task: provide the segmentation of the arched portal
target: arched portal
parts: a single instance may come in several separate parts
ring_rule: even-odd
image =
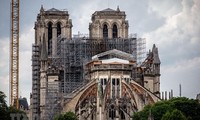
[[[108,38],[108,26],[105,24],[104,23],[103,30],[103,38],[105,38],[103,39]]]

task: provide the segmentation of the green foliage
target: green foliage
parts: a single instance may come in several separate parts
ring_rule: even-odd
[[[192,117],[188,116],[187,119],[188,120],[192,120]]]
[[[171,115],[169,111],[168,111],[163,115],[161,120],[170,120],[170,115]]]
[[[200,102],[199,104],[198,100],[190,99],[183,97],[179,97],[181,98],[175,98],[170,100],[171,103],[172,101],[172,107],[175,109],[177,109],[181,111],[185,116],[189,117],[189,116],[194,120],[200,120]]]
[[[168,111],[170,111],[174,108],[171,107],[169,103],[161,102],[156,103],[153,107],[152,105],[151,111],[154,117],[154,120],[160,120],[162,118],[163,114],[164,114]]]
[[[15,109],[17,108],[12,107],[8,107],[6,103],[6,99],[5,101],[6,96],[1,90],[0,92],[0,120],[9,120],[13,119],[9,116],[12,114],[17,114],[22,115],[22,114],[24,115],[20,117],[20,120],[24,119],[22,118],[25,117],[27,118],[26,113],[20,110]]]
[[[9,113],[8,112],[8,108],[5,100],[6,96],[1,90],[0,93],[0,120],[5,120],[10,119],[8,117]]]
[[[3,108],[7,108],[6,102],[5,97],[6,99],[6,95],[1,91],[0,92],[0,107]]]
[[[134,116],[134,120],[146,120],[147,117],[148,119],[149,111],[150,107],[151,109],[151,105],[148,105],[144,107],[143,111],[135,113]]]
[[[154,118],[154,120],[161,120],[161,118],[164,120],[168,120],[168,117],[172,115],[176,116],[176,114],[177,114],[181,115],[178,117],[184,117],[183,120],[187,118],[187,120],[200,120],[200,104],[198,100],[190,99],[189,99],[185,97],[177,97],[179,98],[174,98],[167,101],[162,101],[158,102],[151,106],[150,105],[146,106],[143,110],[134,114],[133,117],[134,120],[147,120],[149,115],[150,110],[151,112],[151,113]],[[178,120],[178,118],[176,119]]]
[[[170,113],[169,111],[163,115],[161,120],[187,120],[187,119],[180,110],[174,109],[176,110],[174,110]]]
[[[71,111],[69,112],[64,113],[66,114],[61,114],[55,117],[54,120],[78,120],[77,116],[72,112]]]

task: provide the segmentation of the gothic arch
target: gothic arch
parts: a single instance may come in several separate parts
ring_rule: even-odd
[[[49,56],[52,52],[52,45],[53,31],[53,23],[51,21],[47,23],[47,28],[48,34],[46,35],[48,35],[47,39],[48,43],[47,41],[48,45],[48,54]]]
[[[57,26],[58,22],[61,26],[62,27],[64,27],[65,23],[63,21],[59,20],[58,19],[55,23]]]
[[[46,27],[48,28],[48,24],[51,23],[53,28],[54,26],[55,28],[55,22],[53,20],[49,20],[45,22]]]
[[[102,32],[103,30],[103,38],[108,38],[109,33],[108,26],[109,25],[105,24],[103,26]]]
[[[62,24],[59,20],[59,23],[58,21],[56,25],[57,33],[57,37],[61,35],[62,33]]]
[[[108,21],[104,20],[103,22],[102,20],[100,27],[101,25],[102,30],[104,28],[102,27],[106,24],[108,27],[109,30],[111,27],[111,23]]]
[[[117,38],[118,36],[118,27],[116,23],[114,23],[112,27],[112,38]]]

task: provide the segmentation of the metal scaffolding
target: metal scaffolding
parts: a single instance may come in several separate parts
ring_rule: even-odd
[[[40,112],[40,52],[39,45],[33,44],[32,47],[32,96],[31,94],[32,98],[31,97],[32,101],[32,109],[33,117],[36,117],[39,116]],[[32,118],[34,119],[36,118]]]
[[[53,120],[55,116],[59,114],[61,111],[61,89],[60,84],[61,86],[59,77],[60,75],[60,70],[59,70],[55,67],[51,68],[49,67],[47,71],[47,80],[48,78],[47,87],[47,91],[46,95],[47,95],[45,102],[45,118],[48,120]],[[55,79],[56,76],[56,81]]]
[[[91,39],[87,37],[78,37],[70,39],[65,38],[58,35],[57,40],[57,46],[54,52],[57,54],[53,55],[49,55],[47,60],[48,64],[46,72],[47,74],[47,86],[46,90],[45,109],[45,118],[51,120],[53,116],[60,112],[62,108],[61,105],[61,98],[68,96],[79,88],[83,86],[88,82],[86,77],[83,75],[85,74],[84,65],[90,61],[92,57],[98,54],[115,49],[133,55],[131,56],[136,62],[138,58],[138,39],[134,37],[125,39],[121,38],[111,39]],[[40,92],[40,55],[41,49],[39,45],[33,45],[32,67],[33,69],[33,94],[32,92],[33,100],[33,107],[33,113],[39,116],[40,112],[40,98],[39,100]],[[107,59],[115,57],[120,57],[113,54],[111,55],[104,55],[102,59]],[[132,75],[133,79],[137,77],[136,68],[132,68]],[[58,81],[50,81],[55,79]],[[117,54],[121,54],[120,52]]]
[[[137,61],[138,65],[141,65],[142,61],[143,63],[146,57],[146,39],[144,38],[138,38],[137,41]]]
[[[123,38],[109,39],[90,39],[85,37],[79,38],[67,39],[59,37],[58,36],[57,52],[57,56],[53,57],[52,58],[52,64],[50,65],[60,68],[64,68],[64,79],[61,84],[63,84],[62,91],[67,94],[71,93],[74,90],[85,84],[83,68],[85,63],[92,59],[92,56],[109,50],[116,49],[127,53],[132,54],[134,59],[137,60],[137,39],[135,38],[121,39]]]

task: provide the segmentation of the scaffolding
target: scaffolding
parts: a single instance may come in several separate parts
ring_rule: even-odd
[[[94,55],[110,50],[115,49],[131,54],[132,54],[134,59],[137,60],[137,39],[135,38],[131,38],[125,39],[121,38],[111,39],[91,39],[84,37],[78,37],[70,39],[62,38],[63,37],[58,37],[57,44],[57,55],[54,57],[52,57],[52,61],[51,65],[60,68],[64,68],[64,79],[61,83],[63,93],[69,94],[70,93],[76,89],[82,86],[86,83],[84,79],[84,74],[83,70],[84,64],[91,60]]]
[[[142,61],[143,63],[146,57],[146,39],[144,38],[138,38],[137,41],[137,64],[140,65],[141,65]]]
[[[40,54],[39,45],[33,44],[32,47],[32,99],[31,97],[32,101],[32,117],[36,117],[39,116],[40,110],[40,98],[39,100],[40,96]],[[36,118],[31,118],[34,119]]]
[[[47,90],[46,88],[47,92],[46,94],[47,96],[45,102],[45,119],[49,120],[53,120],[55,116],[59,114],[61,111],[61,90],[60,77],[59,79],[60,74],[60,70],[55,67],[51,68],[49,67],[47,71],[47,81],[48,79],[47,86]]]
[[[92,57],[98,54],[115,49],[133,55],[131,56],[136,62],[138,59],[140,49],[139,45],[145,45],[145,42],[142,42],[135,37],[124,39],[125,38],[105,39],[91,39],[87,37],[78,37],[70,39],[65,38],[61,36],[58,36],[57,39],[56,51],[53,51],[57,54],[53,55],[49,55],[47,60],[48,64],[47,69],[47,83],[46,94],[47,96],[45,102],[45,118],[51,120],[53,116],[60,112],[62,108],[61,105],[61,97],[65,97],[68,96],[79,88],[83,86],[88,82],[84,75],[84,65],[90,61]],[[33,114],[39,116],[40,110],[40,98],[39,100],[40,92],[40,46],[34,44],[32,52],[33,52],[32,60],[33,76],[33,100],[37,100],[33,104]],[[114,54],[110,55],[105,55],[100,59],[107,59],[115,57],[120,57]],[[133,79],[137,77],[136,68],[132,68],[132,75]],[[49,76],[55,76],[57,81],[50,81]]]

